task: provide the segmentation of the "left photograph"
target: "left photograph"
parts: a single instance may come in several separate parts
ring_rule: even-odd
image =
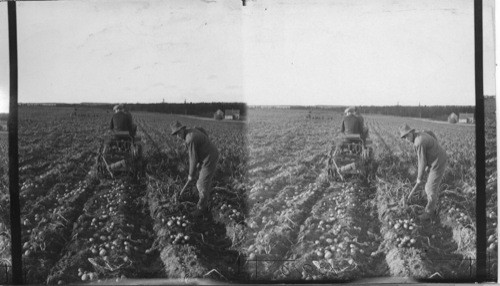
[[[198,279],[218,282],[244,280],[240,250],[245,237],[246,193],[244,185],[247,153],[245,137],[247,112],[243,97],[241,15],[241,3],[233,0],[207,1],[98,1],[17,2],[17,15],[19,86],[18,104],[19,164],[24,284],[63,284],[83,282],[104,283],[142,283],[133,279],[178,279],[183,282]],[[2,215],[8,201],[2,196],[7,193],[4,131],[0,129],[1,174],[0,183]],[[1,69],[0,93],[8,92],[8,70]],[[0,259],[9,260],[10,247],[2,244]],[[2,60],[8,62],[8,46],[1,46]],[[0,125],[5,125],[3,112]]]

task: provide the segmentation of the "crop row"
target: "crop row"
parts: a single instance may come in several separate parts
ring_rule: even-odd
[[[457,228],[455,223],[451,226],[449,222],[473,225],[472,216],[461,213],[458,208],[452,210],[458,212],[458,217],[443,204],[439,215],[441,223],[434,221],[420,221],[417,216],[422,212],[426,202],[423,191],[417,192],[412,199],[407,197],[413,185],[411,183],[415,174],[408,170],[415,164],[406,156],[394,156],[383,152],[379,157],[379,178],[376,184],[377,188],[377,202],[378,216],[381,223],[381,233],[385,239],[381,248],[385,252],[386,260],[393,276],[406,276],[426,279],[433,278],[463,279],[468,277],[464,273],[469,275],[470,271],[457,271],[463,264],[463,260],[469,257],[464,254],[473,250],[475,246],[475,235],[467,231],[460,239],[455,234]],[[456,202],[456,197],[451,200],[447,200],[441,197],[443,202]],[[462,240],[467,237],[467,241]],[[459,230],[464,233],[463,229]],[[450,240],[453,236],[454,240]]]
[[[129,278],[143,275],[155,271],[154,264],[156,256],[149,250],[154,238],[149,221],[149,217],[145,212],[143,197],[145,193],[144,186],[134,184],[121,180],[116,180],[102,183],[96,186],[93,194],[84,204],[82,213],[78,216],[72,230],[71,239],[65,247],[64,254],[52,271],[48,279],[48,283],[82,281],[89,281],[110,278],[120,279],[125,277]]]
[[[327,155],[332,145],[335,131],[330,122],[303,119],[304,112],[277,111],[273,114],[257,110],[255,117],[250,112],[249,125],[249,182],[250,188],[249,199],[251,208],[248,223],[254,235],[247,242],[247,270],[253,279],[266,280],[345,280],[366,275],[380,275],[386,271],[379,257],[372,258],[370,254],[378,248],[378,223],[369,218],[374,206],[369,203],[374,195],[374,189],[359,181],[343,184],[329,181],[326,168]],[[374,267],[375,263],[382,267]],[[275,119],[279,116],[285,119]]]
[[[63,254],[63,249],[71,238],[73,224],[82,210],[82,206],[92,191],[92,187],[95,183],[88,175],[94,163],[93,148],[96,144],[95,136],[89,132],[80,132],[76,121],[69,124],[63,120],[67,110],[45,114],[46,110],[36,111],[20,110],[19,131],[20,189],[23,252],[25,276],[29,282],[36,283],[44,282],[54,266]],[[100,130],[98,124],[94,131]]]
[[[338,280],[343,281],[358,278],[364,276],[378,276],[385,272],[384,264],[380,262],[380,258],[370,255],[378,249],[380,238],[378,234],[378,223],[372,218],[373,206],[369,203],[374,194],[373,190],[357,180],[349,183],[336,183],[325,189],[325,196],[318,200],[313,207],[309,216],[301,227],[297,245],[293,251],[295,260],[287,263],[280,270],[283,278],[290,276],[290,278],[310,280]],[[303,269],[294,275],[292,269]]]
[[[19,143],[20,155],[21,211],[24,254],[25,276],[30,283],[59,283],[114,277],[119,269],[129,277],[145,272],[140,268],[145,264],[136,262],[142,260],[133,256],[138,252],[144,254],[143,247],[147,247],[148,232],[138,226],[147,226],[148,220],[141,219],[140,210],[145,208],[133,198],[140,194],[141,187],[128,188],[131,184],[118,181],[113,186],[108,180],[99,180],[96,171],[96,156],[109,122],[109,114],[102,111],[88,110],[95,116],[75,117],[68,116],[72,110],[63,108],[33,109],[21,110]],[[104,224],[114,236],[118,233],[126,239],[120,242],[121,237],[110,239],[109,235],[94,236],[101,232]],[[128,260],[135,264],[131,267],[117,266],[118,260],[126,257],[122,253],[128,254]],[[117,213],[113,218],[109,213]],[[132,197],[132,202],[125,200]],[[138,241],[134,246],[132,240]],[[132,241],[126,240],[130,236]],[[122,243],[120,247],[115,243]]]
[[[198,121],[190,118],[162,117],[163,122],[178,120],[190,127],[200,126],[207,130],[212,141],[219,148],[220,158],[213,184],[214,186],[210,200],[211,212],[202,219],[192,217],[192,212],[197,201],[196,189],[192,184],[181,199],[177,197],[187,177],[188,163],[187,154],[180,141],[161,129],[153,116],[138,117],[139,125],[150,148],[147,152],[148,164],[147,196],[150,216],[153,221],[153,227],[156,237],[153,249],[160,254],[166,276],[172,278],[187,278],[198,277],[220,279],[237,279],[244,272],[239,268],[239,246],[245,238],[245,228],[243,223],[246,216],[246,192],[243,184],[245,160],[244,138],[239,125],[223,125],[209,121]]]
[[[253,236],[246,241],[248,258],[247,271],[252,274],[258,268],[258,276],[252,278],[257,279],[281,279],[278,272],[282,265],[291,255],[302,225],[307,218],[312,206],[313,206],[319,197],[323,195],[319,184],[311,183],[301,189],[289,186],[284,189],[276,198],[267,200],[259,209],[259,214],[253,217],[249,222],[252,229]],[[258,263],[254,261],[260,260],[270,260]]]

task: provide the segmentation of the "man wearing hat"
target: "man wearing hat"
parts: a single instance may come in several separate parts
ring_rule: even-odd
[[[188,128],[177,121],[171,124],[172,135],[177,136],[179,139],[184,140],[188,150],[189,160],[189,168],[188,183],[194,181],[195,172],[198,165],[200,168],[199,176],[196,184],[199,194],[199,200],[197,206],[197,208],[193,214],[195,216],[200,216],[208,210],[209,197],[211,193],[211,185],[216,169],[219,153],[216,147],[209,139],[207,134],[201,130],[196,128]]]
[[[133,123],[132,120],[132,116],[129,114],[125,113],[125,109],[123,104],[118,104],[120,105],[115,105],[113,109],[114,110],[114,114],[111,120],[110,127],[111,131],[127,131],[129,132],[131,136],[135,136],[136,128]]]
[[[355,113],[355,109],[354,107],[350,107],[345,110],[347,114],[343,119],[341,127],[341,132],[345,134],[357,134],[362,135],[363,133],[363,128],[361,120],[353,113]]]
[[[427,167],[429,170],[429,174],[425,186],[425,190],[427,197],[427,204],[424,213],[419,217],[423,220],[428,219],[433,215],[436,210],[439,193],[439,186],[444,175],[447,161],[447,156],[445,151],[439,144],[434,134],[430,132],[417,132],[406,124],[400,128],[400,134],[401,138],[406,140],[414,145],[418,160],[418,172],[416,184],[410,194],[410,197],[414,191],[423,184],[422,180]]]

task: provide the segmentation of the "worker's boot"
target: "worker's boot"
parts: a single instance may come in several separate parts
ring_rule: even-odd
[[[201,218],[203,216],[203,212],[200,209],[196,208],[192,213],[191,211],[191,215],[195,218]]]
[[[209,213],[207,208],[203,208],[197,207],[196,208],[191,214],[192,216],[196,218],[200,218],[207,217],[208,213]]]
[[[426,221],[430,220],[434,222],[436,222],[436,220],[438,217],[438,215],[437,210],[430,211],[426,210],[419,216],[419,219],[422,221]]]

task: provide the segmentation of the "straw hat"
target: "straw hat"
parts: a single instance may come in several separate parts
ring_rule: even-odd
[[[178,121],[174,121],[176,122],[172,122],[170,126],[171,130],[172,130],[171,135],[175,135],[181,130],[186,128],[187,127],[183,125]]]
[[[118,111],[123,111],[124,109],[124,105],[122,104],[118,104],[117,106],[116,104],[113,108],[113,111],[117,112]]]
[[[400,137],[403,138],[411,132],[416,130],[414,128],[410,128],[407,124],[404,124],[404,125],[400,127],[399,131],[400,133]]]

